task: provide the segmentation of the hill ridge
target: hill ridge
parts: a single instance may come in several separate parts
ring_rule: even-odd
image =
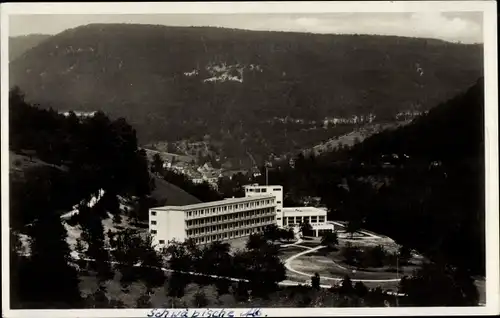
[[[200,140],[207,135],[224,146],[219,150],[222,157],[242,159],[249,150],[260,163],[271,153],[283,154],[290,149],[304,148],[336,136],[338,131],[319,127],[318,123],[329,117],[375,116],[377,121],[392,120],[398,113],[415,109],[424,111],[449,98],[472,84],[482,73],[482,45],[468,45],[413,38],[367,35],[341,35],[244,30],[203,27],[168,27],[160,25],[116,24],[91,24],[59,33],[10,63],[10,83],[17,85],[25,92],[28,99],[59,110],[78,109],[84,111],[102,110],[113,117],[124,117],[137,128],[139,140],[144,144],[156,141]],[[286,117],[302,119],[305,123],[282,123],[274,119]],[[313,130],[316,140],[306,141]]]

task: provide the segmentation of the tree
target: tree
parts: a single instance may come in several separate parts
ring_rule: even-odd
[[[183,296],[184,294],[185,287],[191,282],[191,278],[188,275],[177,272],[175,272],[170,275],[168,282],[167,288],[167,292],[169,296],[179,298]]]
[[[326,233],[325,233],[321,240],[321,244],[325,246],[330,250],[334,249],[339,244],[338,240],[338,236],[337,232],[328,232]]]
[[[207,306],[208,305],[208,301],[206,296],[204,292],[201,290],[200,290],[195,293],[193,301],[193,304],[195,308],[203,308]]]
[[[176,152],[177,150],[177,148],[174,143],[170,142],[168,142],[167,145],[167,152],[171,153],[172,154]],[[175,156],[173,156],[171,157],[175,158]]]
[[[246,248],[250,250],[258,250],[264,247],[268,244],[266,240],[262,234],[258,233],[253,233],[248,237],[246,245]]]
[[[149,294],[149,293],[145,292],[147,293],[140,295],[136,301],[136,304],[137,308],[149,308],[153,307],[151,302],[151,298]]]
[[[358,247],[351,245],[353,244],[347,243],[342,249],[341,253],[346,263],[352,265],[358,265],[362,257],[361,252]]]
[[[22,308],[24,302],[26,298],[26,291],[29,295],[29,288],[25,288],[30,284],[29,278],[30,272],[26,273],[26,269],[31,269],[30,266],[29,258],[24,255],[21,241],[17,232],[11,230],[10,233],[10,283],[10,304],[11,308],[16,309]]]
[[[111,308],[111,305],[109,300],[106,294],[104,286],[100,285],[99,285],[98,289],[93,293],[89,295],[85,298],[86,306],[86,307],[93,308]]]
[[[109,302],[109,308],[126,308],[126,307],[123,301],[115,299],[110,299]]]
[[[109,252],[105,249],[104,230],[101,219],[97,212],[98,204],[92,208],[81,206],[79,210],[79,215],[81,218],[81,223],[83,231],[82,234],[82,239],[86,241],[88,247],[86,252],[86,256],[93,261],[89,261],[90,268],[97,272],[100,280],[106,280],[114,276],[111,270]]]
[[[161,269],[161,258],[152,246],[152,240],[151,236],[142,237],[140,234],[134,232],[130,229],[126,229],[113,234],[112,239],[110,239],[110,245],[112,249],[111,253],[114,259],[117,263],[116,268],[123,274],[121,279],[123,283],[129,283],[141,278],[148,288],[162,286],[165,279],[165,275]],[[139,264],[142,266],[137,266]]]
[[[436,263],[424,263],[421,268],[417,270],[410,277],[404,276],[400,282],[400,292],[406,294],[408,304],[415,306],[477,306],[479,299],[478,291],[473,279],[468,271],[442,264]]]
[[[221,276],[226,276],[231,270],[231,263],[230,246],[228,243],[224,243],[217,241],[212,243],[208,246],[201,252],[201,258],[197,262],[200,264],[197,267],[205,273],[209,274],[213,274]]]
[[[367,287],[362,283],[364,282],[356,282],[354,286],[354,290],[357,296],[363,298],[367,295],[369,291]]]
[[[295,233],[293,228],[288,228],[290,229],[286,230],[286,234],[284,236],[288,241],[293,240],[295,237]]]
[[[163,285],[166,278],[164,273],[162,269],[162,260],[158,252],[154,249],[152,237],[149,234],[144,236],[138,233],[140,245],[138,250],[139,254],[139,261],[141,265],[138,269],[139,269],[139,276],[149,290],[153,288],[158,287]]]
[[[310,223],[308,222],[304,222],[300,224],[300,229],[302,233],[303,236],[311,236],[313,229]]]
[[[354,234],[360,230],[362,226],[361,221],[358,219],[352,219],[347,222],[346,231],[346,232],[350,234],[351,239],[352,239]]]
[[[82,240],[81,238],[77,238],[76,240],[75,251],[80,255],[78,256],[82,257],[84,252],[85,252],[85,249],[83,245]]]
[[[170,268],[174,270],[178,270],[187,271],[196,270],[200,263],[199,260],[202,256],[202,252],[196,244],[190,240],[183,242],[178,242],[174,241],[169,243],[165,250],[168,256],[170,257],[169,262]]]
[[[351,278],[347,275],[345,275],[345,276],[341,282],[341,285],[339,291],[342,294],[347,294],[345,295],[352,294],[354,290]]]
[[[164,163],[162,158],[161,157],[158,153],[155,153],[153,156],[151,166],[151,172],[161,174],[162,170],[163,172],[163,167]]]
[[[363,252],[361,256],[361,262],[364,268],[365,267],[379,267],[383,266],[385,262],[387,257],[387,253],[382,245],[378,245],[374,247],[367,247]]]
[[[368,306],[377,307],[385,306],[387,295],[382,289],[379,285],[375,288],[371,289],[367,295],[365,297]]]
[[[407,265],[412,256],[412,252],[410,248],[405,245],[401,245],[399,249],[397,255],[398,253],[399,262],[400,266]]]
[[[101,204],[104,210],[114,215],[120,214],[120,203],[117,194],[109,192],[106,192],[102,198],[100,199],[99,204]]]
[[[79,281],[76,270],[70,264],[70,250],[66,240],[67,233],[61,222],[59,216],[49,211],[39,211],[41,215],[45,216],[34,223],[30,232],[31,240],[30,245],[31,253],[25,278],[29,285],[20,287],[26,289],[23,293],[27,302],[35,303],[43,308],[77,308],[82,305],[82,299],[79,288]],[[51,289],[46,287],[51,285]]]
[[[112,219],[113,223],[119,225],[117,224],[121,224],[122,220],[121,215],[119,213],[115,213],[117,214],[114,214]]]
[[[233,258],[232,276],[249,280],[249,286],[255,295],[263,295],[267,294],[276,288],[278,283],[286,278],[286,270],[279,256],[278,248],[271,244],[261,245],[261,248],[237,252]]]
[[[273,225],[266,226],[263,231],[263,235],[265,239],[272,241],[274,243],[275,241],[280,239],[280,230],[276,224],[271,224]]]
[[[76,261],[80,269],[87,269],[87,264],[89,263],[85,260],[81,258],[84,258],[85,256],[86,249],[84,246],[81,238],[80,237],[76,239],[75,250],[78,254],[79,259],[77,260]]]
[[[314,276],[311,277],[311,285],[313,289],[320,290],[320,277],[318,273],[315,273]]]

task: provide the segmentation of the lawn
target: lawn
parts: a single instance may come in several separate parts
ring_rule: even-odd
[[[291,246],[287,247],[284,247],[280,248],[279,252],[279,256],[282,260],[283,262],[290,257],[298,253],[305,251],[307,249],[296,246]]]
[[[385,237],[376,237],[364,234],[356,235],[352,238],[348,235],[340,232],[339,239],[339,248],[335,251],[329,251],[322,249],[311,252],[294,259],[290,264],[293,269],[309,275],[319,274],[321,278],[321,283],[327,285],[338,284],[339,280],[331,278],[336,278],[340,279],[347,275],[354,279],[384,280],[400,278],[405,275],[410,275],[413,271],[420,264],[421,260],[417,259],[412,260],[416,263],[409,266],[400,267],[398,273],[389,267],[371,268],[360,269],[346,264],[341,253],[342,249],[348,242],[361,248],[372,246],[383,245],[386,250],[393,252],[396,250],[397,246],[393,241]],[[365,284],[370,288],[374,288],[380,286],[384,289],[389,289],[396,290],[399,282],[366,282]],[[300,282],[310,282],[310,277],[287,271],[287,275],[288,279]],[[293,255],[304,250],[296,247],[289,247],[287,251],[286,249],[281,250],[282,256],[284,261]],[[320,243],[319,239],[303,241],[300,245],[310,247],[317,247]]]
[[[312,240],[305,240],[298,245],[309,247],[313,247],[312,248],[316,247],[321,244],[319,243],[321,242],[320,239],[316,239]]]

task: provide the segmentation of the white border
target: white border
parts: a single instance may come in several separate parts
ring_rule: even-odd
[[[147,2],[133,2],[115,3],[109,2],[91,3],[7,3],[2,5],[9,14],[153,14],[199,14],[206,13],[210,14],[217,13],[221,14],[228,13],[234,14],[239,13],[311,13],[350,12],[444,12],[487,11],[495,8],[494,1],[471,0],[473,1],[328,1],[306,1],[294,2],[278,1],[256,2],[181,2],[169,3]]]
[[[367,2],[318,2],[308,1],[306,2],[250,2],[174,3],[7,3],[1,4],[0,10],[1,36],[1,141],[2,229],[2,299],[3,317],[24,317],[28,316],[45,317],[129,317],[146,316],[149,310],[143,309],[65,310],[10,310],[9,297],[9,251],[9,220],[8,216],[9,202],[8,180],[9,172],[8,143],[8,47],[8,16],[15,14],[106,14],[191,13],[314,13],[345,12],[455,12],[471,11],[483,12],[485,96],[485,139],[486,181],[486,249],[487,253],[486,276],[487,301],[485,307],[437,308],[428,307],[408,308],[265,308],[263,314],[270,316],[346,316],[350,315],[369,316],[446,315],[476,315],[499,314],[499,256],[498,147],[497,34],[496,1],[429,1]],[[234,309],[238,314],[242,309]]]

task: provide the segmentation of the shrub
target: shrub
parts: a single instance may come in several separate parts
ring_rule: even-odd
[[[121,224],[122,220],[121,216],[119,216],[121,215],[117,213],[113,215],[113,219],[112,220],[114,224]]]
[[[387,252],[385,250],[383,246],[379,245],[378,246],[366,248],[362,253],[362,258],[361,262],[363,267],[380,267],[384,265],[386,261],[387,256]]]
[[[341,253],[344,258],[345,262],[350,265],[355,265],[355,266],[359,265],[361,260],[362,254],[361,250],[356,246],[353,246],[353,245],[349,243],[343,248]]]
[[[203,308],[207,306],[208,305],[208,301],[206,296],[203,291],[199,290],[201,291],[196,292],[193,298],[193,306],[197,308]]]
[[[355,286],[354,287],[355,292],[357,296],[361,297],[365,297],[368,293],[369,291],[367,287],[361,282],[356,282]]]

